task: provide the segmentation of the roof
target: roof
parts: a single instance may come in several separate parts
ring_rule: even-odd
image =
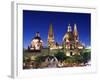
[[[41,40],[41,38],[39,37],[35,37],[32,39],[36,39]]]

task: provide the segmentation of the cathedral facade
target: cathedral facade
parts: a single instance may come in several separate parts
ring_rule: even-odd
[[[64,36],[63,39],[63,47],[65,50],[66,55],[69,56],[76,55],[74,54],[80,55],[81,50],[83,50],[84,46],[80,43],[79,38],[79,34],[78,33],[76,24],[74,24],[74,28],[73,32],[72,29],[69,23],[67,31]]]
[[[71,28],[70,23],[67,28],[68,28],[66,33],[65,34],[63,38],[62,45],[61,46],[56,44],[54,38],[54,34],[52,24],[51,24],[49,28],[48,37],[48,45],[50,49],[64,49],[64,54],[65,52],[66,56],[70,56],[75,55],[75,54],[80,55],[81,50],[85,49],[84,48],[84,46],[80,43],[79,38],[78,29],[77,31],[77,26],[78,25],[74,24],[74,29],[72,32],[72,26]]]

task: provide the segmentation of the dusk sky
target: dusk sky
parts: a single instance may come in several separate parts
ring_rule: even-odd
[[[77,28],[79,36],[79,40],[87,46],[90,46],[91,44],[91,14],[83,13],[75,13],[71,12],[73,13],[65,12],[55,12],[39,11],[23,10],[23,44],[24,48],[27,48],[30,44],[32,40],[35,36],[35,33],[38,32],[40,33],[40,36],[43,41],[43,46],[47,46],[47,40],[48,32],[51,22],[53,27],[54,37],[55,41],[59,43],[60,45],[62,42],[63,37],[67,31],[67,27],[69,23],[70,24],[72,28],[73,31],[74,24],[77,24]]]

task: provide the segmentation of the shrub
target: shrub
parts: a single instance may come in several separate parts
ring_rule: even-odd
[[[85,52],[81,53],[81,55],[83,58],[83,63],[86,64],[91,58],[91,52]]]
[[[66,55],[62,52],[58,52],[58,53],[54,55],[58,60],[62,61],[66,59]]]

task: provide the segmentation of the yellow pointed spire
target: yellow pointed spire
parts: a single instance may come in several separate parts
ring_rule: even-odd
[[[53,31],[52,24],[50,24],[49,33],[49,35],[53,35]]]
[[[52,24],[50,24],[48,35],[48,38],[50,38],[54,39],[54,36]]]
[[[78,33],[76,24],[74,24],[74,36],[78,36]]]
[[[48,46],[51,48],[53,48],[55,44],[54,38],[54,34],[52,24],[50,24],[48,35]]]

